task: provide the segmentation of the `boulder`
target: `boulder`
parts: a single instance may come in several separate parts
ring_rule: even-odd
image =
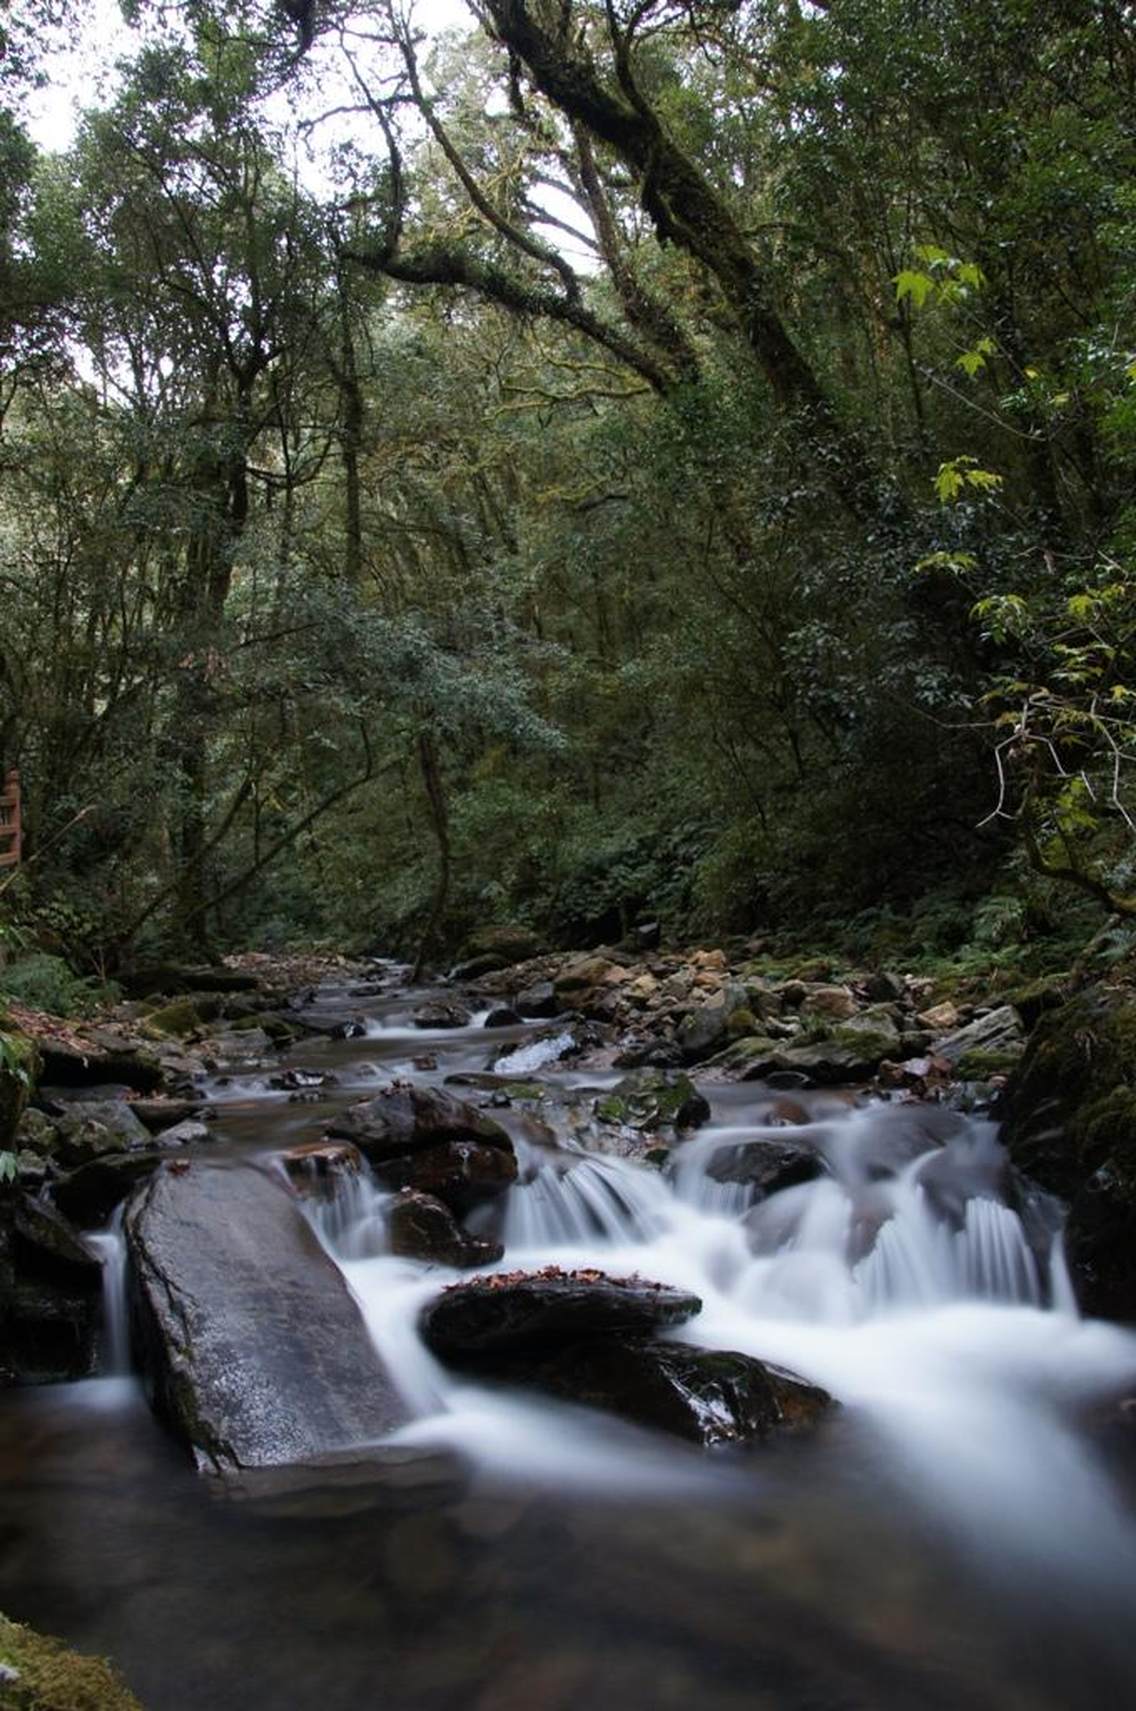
[[[396,1255],[462,1269],[497,1263],[505,1250],[502,1244],[478,1239],[460,1227],[448,1206],[432,1196],[408,1189],[396,1195],[386,1210],[390,1249]]]
[[[94,1368],[101,1311],[101,1265],[57,1210],[25,1194],[8,1192],[0,1200],[0,1385],[56,1382],[86,1377]]]
[[[934,1040],[934,1054],[955,1065],[972,1052],[999,1053],[1011,1058],[1020,1054],[1024,1044],[1024,1033],[1017,1011],[1010,1005],[1003,1005],[975,1019],[966,1025]]]
[[[109,1153],[135,1151],[147,1148],[151,1143],[150,1133],[135,1115],[128,1104],[122,1101],[85,1101],[64,1109],[55,1120],[58,1137],[56,1153],[61,1164],[72,1169]]]
[[[707,1174],[717,1182],[749,1185],[755,1192],[755,1197],[764,1198],[785,1188],[816,1179],[825,1172],[824,1161],[815,1149],[795,1141],[765,1138],[724,1145],[714,1152],[707,1167]]]
[[[597,990],[604,991],[607,976],[615,965],[608,958],[601,956],[587,956],[574,960],[556,976],[553,983],[558,1009],[585,1009],[596,995]]]
[[[555,1345],[619,1332],[645,1334],[688,1320],[701,1310],[701,1301],[693,1294],[636,1277],[615,1279],[599,1271],[564,1272],[551,1266],[542,1272],[495,1274],[451,1287],[425,1306],[419,1322],[425,1342],[441,1358],[461,1363],[532,1351],[545,1355]]]
[[[93,1159],[55,1182],[51,1190],[53,1200],[76,1225],[84,1229],[93,1229],[106,1224],[115,1209],[140,1181],[152,1173],[161,1161],[162,1155],[154,1149],[127,1153],[113,1152]]]
[[[612,1412],[639,1425],[669,1433],[704,1446],[757,1443],[776,1435],[803,1433],[815,1425],[833,1404],[827,1392],[791,1374],[745,1354],[622,1336],[573,1343],[545,1360],[521,1364],[501,1376],[540,1388],[578,1404]]]
[[[596,1117],[603,1123],[626,1125],[638,1129],[670,1128],[677,1131],[688,1130],[705,1122],[710,1116],[710,1104],[687,1075],[649,1069],[643,1069],[622,1078],[614,1089],[597,1099],[594,1108]]]
[[[1077,1293],[1085,1312],[1136,1321],[1136,994],[1127,988],[1098,987],[1041,1016],[1002,1103],[1002,1138],[1015,1165],[1041,1187],[1067,1201],[1066,1250]]]
[[[193,1098],[177,1099],[156,1097],[152,1099],[135,1099],[129,1101],[130,1109],[143,1125],[153,1134],[201,1114],[202,1100]]]
[[[500,1124],[442,1089],[393,1082],[376,1097],[351,1106],[328,1122],[327,1135],[351,1141],[374,1165],[412,1152],[454,1143],[472,1143],[512,1154],[512,1141]]]
[[[191,1447],[199,1469],[220,1473],[305,1462],[382,1436],[404,1423],[408,1412],[379,1358],[348,1288],[284,1185],[255,1167],[195,1165],[165,1167],[134,1195],[125,1215],[134,1347],[155,1408]]]
[[[40,1043],[43,1080],[52,1085],[71,1088],[107,1084],[123,1084],[140,1093],[154,1092],[162,1088],[167,1075],[153,1047],[135,1039],[106,1030],[92,1030],[75,1040],[44,1038]]]
[[[471,1018],[471,1013],[468,1007],[463,1004],[452,1001],[438,1001],[423,1006],[415,1012],[414,1021],[415,1027],[426,1030],[446,1030],[463,1028],[469,1025]]]
[[[559,1014],[561,1009],[552,981],[544,981],[531,984],[518,993],[515,1002],[515,1008],[521,1019],[550,1019]]]
[[[518,1011],[502,1004],[490,1010],[485,1019],[484,1026],[488,1028],[496,1028],[516,1026],[522,1022],[523,1018]]]
[[[730,1020],[735,1012],[747,1008],[746,988],[730,981],[686,1017],[678,1031],[677,1040],[684,1062],[696,1063],[716,1052],[728,1043],[730,1036]]]
[[[394,1190],[411,1189],[441,1200],[456,1213],[463,1213],[483,1201],[494,1198],[512,1186],[518,1175],[517,1161],[510,1144],[508,1149],[471,1140],[455,1140],[374,1161],[372,1167],[376,1180],[384,1187]]]

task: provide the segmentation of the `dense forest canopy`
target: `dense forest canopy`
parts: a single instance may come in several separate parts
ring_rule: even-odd
[[[7,20],[0,81],[0,760],[21,769],[27,811],[25,864],[2,898],[8,936],[46,938],[90,968],[153,952],[326,937],[445,951],[475,922],[516,918],[567,944],[616,937],[647,916],[673,935],[838,923],[870,949],[1027,933],[1083,907],[1082,938],[1110,915],[1136,915],[1136,578],[1136,8],[1116,0],[637,0],[471,0],[460,26],[436,29],[429,4],[130,5],[136,47],[64,153],[32,146],[25,103],[51,65],[52,25],[80,32],[85,11],[50,0]]]

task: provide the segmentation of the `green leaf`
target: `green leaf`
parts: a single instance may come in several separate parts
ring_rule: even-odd
[[[909,296],[915,309],[919,310],[923,308],[929,295],[935,290],[935,281],[925,273],[913,270],[905,269],[894,277],[897,303],[901,303]]]

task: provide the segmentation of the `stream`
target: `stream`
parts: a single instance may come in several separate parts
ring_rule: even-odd
[[[216,1497],[150,1415],[128,1365],[119,1228],[101,1233],[111,1370],[96,1380],[0,1396],[0,1607],[86,1650],[111,1654],[148,1711],[357,1711],[374,1703],[394,1711],[557,1711],[582,1704],[642,1711],[694,1705],[706,1711],[1093,1711],[1127,1702],[1136,1673],[1136,1524],[1131,1441],[1105,1423],[1109,1407],[1136,1386],[1136,1333],[1076,1315],[1051,1207],[1004,1205],[1005,1167],[992,1124],[958,1119],[937,1139],[938,1114],[857,1103],[832,1092],[798,1095],[827,1172],[753,1206],[744,1184],[718,1182],[707,1170],[722,1147],[801,1132],[771,1127],[771,1092],[757,1083],[706,1087],[712,1119],[677,1149],[671,1174],[624,1159],[535,1144],[515,1110],[492,1111],[513,1131],[522,1173],[503,1210],[504,1269],[592,1266],[694,1289],[705,1305],[679,1338],[770,1359],[826,1387],[842,1405],[816,1435],[747,1453],[701,1451],[561,1402],[452,1376],[425,1349],[414,1328],[421,1304],[459,1275],[386,1252],[383,1194],[367,1179],[343,1179],[333,1199],[309,1203],[309,1215],[356,1296],[371,1334],[415,1417],[399,1438],[444,1451],[458,1474],[355,1508],[318,1495],[275,1511]],[[350,1002],[367,1017],[361,1038],[300,1040],[281,1064],[337,1077],[312,1103],[293,1103],[260,1072],[217,1081],[215,1138],[200,1156],[271,1156],[318,1134],[330,1111],[399,1078],[429,1082],[485,1069],[492,1051],[515,1047],[512,1071],[560,1088],[610,1086],[619,1076],[525,1061],[532,1028],[416,1030],[412,1013],[431,993],[404,990]],[[316,1003],[343,1009],[343,994],[324,991]]]

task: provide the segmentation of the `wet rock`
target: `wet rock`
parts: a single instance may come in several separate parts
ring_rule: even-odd
[[[105,1154],[145,1149],[152,1143],[149,1132],[124,1101],[86,1101],[64,1110],[55,1120],[58,1137],[56,1152],[60,1163],[66,1167],[75,1168]]]
[[[544,981],[531,984],[518,993],[515,1002],[515,1009],[522,1019],[551,1019],[560,1013],[561,1007],[558,1002],[556,992],[551,981]]]
[[[328,1124],[327,1135],[352,1141],[374,1165],[407,1153],[453,1143],[473,1143],[512,1154],[512,1143],[502,1125],[442,1089],[395,1083],[383,1090],[377,1097],[361,1102],[336,1115]]]
[[[802,1379],[745,1354],[620,1336],[577,1343],[538,1363],[504,1375],[577,1403],[618,1415],[644,1427],[666,1432],[704,1446],[759,1443],[775,1435],[798,1434],[812,1429],[833,1405],[828,1393]]]
[[[186,1120],[191,1119],[200,1114],[202,1103],[200,1099],[183,1099],[156,1098],[145,1100],[134,1099],[128,1102],[131,1110],[148,1131],[155,1133]]]
[[[326,1141],[315,1141],[299,1144],[288,1149],[281,1155],[281,1161],[290,1179],[301,1190],[325,1186],[344,1176],[356,1176],[363,1168],[363,1158],[358,1149],[349,1143]]]
[[[1002,1138],[1015,1165],[1045,1189],[1070,1203],[1064,1242],[1080,1305],[1089,1312],[1136,1322],[1136,994],[1124,988],[1098,987],[1043,1015],[1030,1038],[1025,1054],[1004,1098]]]
[[[484,1024],[485,1028],[498,1028],[518,1025],[523,1019],[518,1011],[507,1006],[499,1006],[489,1011]]]
[[[673,1041],[649,1039],[644,1041],[633,1041],[625,1046],[616,1056],[614,1062],[616,1067],[623,1068],[645,1067],[662,1068],[680,1067],[683,1060],[680,1048]]]
[[[205,1122],[193,1117],[160,1132],[155,1138],[156,1145],[165,1148],[175,1148],[208,1142],[214,1138],[213,1132]]]
[[[610,1093],[606,1093],[595,1102],[595,1115],[601,1122],[626,1125],[640,1129],[671,1128],[675,1130],[689,1130],[706,1121],[710,1115],[710,1104],[688,1076],[645,1069],[623,1078]]]
[[[215,1071],[224,1068],[256,1067],[271,1058],[274,1042],[268,1033],[261,1027],[236,1030],[228,1029],[210,1034],[207,1043],[206,1066]]]
[[[308,1070],[300,1068],[290,1068],[280,1074],[269,1077],[268,1086],[276,1090],[307,1091],[338,1085],[338,1077],[333,1073]]]
[[[506,1191],[517,1179],[517,1162],[513,1150],[472,1140],[456,1140],[373,1161],[372,1166],[376,1180],[389,1189],[411,1189],[440,1200],[459,1214]]]
[[[450,1208],[441,1201],[427,1194],[409,1189],[398,1194],[386,1209],[391,1252],[401,1256],[462,1269],[497,1263],[504,1254],[503,1244],[479,1239],[471,1235],[458,1224]]]
[[[725,1145],[714,1152],[707,1166],[707,1173],[714,1181],[749,1185],[758,1197],[764,1198],[784,1188],[813,1180],[825,1173],[824,1161],[816,1150],[801,1143],[778,1139],[760,1139]]]
[[[8,1193],[0,1200],[0,1384],[54,1382],[87,1376],[94,1368],[101,1295],[101,1266],[69,1224],[53,1207],[27,1195]]]
[[[440,1001],[423,1006],[415,1013],[414,1024],[417,1028],[428,1030],[448,1030],[462,1028],[469,1025],[471,1018],[471,1011],[464,1005],[453,1001],[447,1002]]]
[[[51,1188],[52,1199],[76,1225],[83,1229],[93,1229],[105,1224],[117,1206],[125,1199],[138,1183],[153,1172],[161,1161],[162,1155],[154,1149],[129,1153],[112,1153],[95,1159],[56,1181]]]
[[[599,1271],[564,1272],[551,1266],[542,1273],[508,1273],[453,1286],[425,1306],[419,1322],[426,1344],[443,1359],[467,1361],[531,1350],[546,1354],[553,1345],[620,1332],[647,1333],[688,1320],[701,1310],[701,1301],[693,1294],[637,1278],[614,1279]]]
[[[58,1131],[54,1122],[45,1112],[35,1108],[29,1108],[22,1113],[11,1142],[16,1150],[30,1152],[43,1157],[50,1156],[55,1150],[58,1140]]]
[[[125,1215],[134,1342],[154,1406],[192,1448],[199,1469],[219,1472],[303,1462],[388,1433],[407,1419],[406,1409],[379,1358],[347,1286],[282,1183],[249,1166],[226,1168],[196,1164],[163,1169],[133,1197]]]

